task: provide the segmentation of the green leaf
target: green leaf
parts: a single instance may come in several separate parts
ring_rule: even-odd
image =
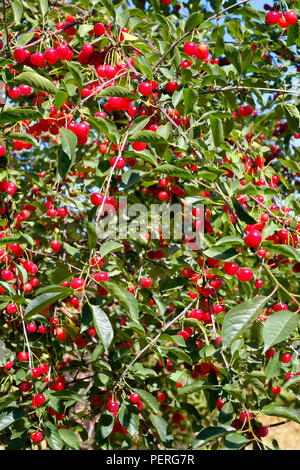
[[[213,140],[215,147],[217,147],[221,145],[224,141],[224,137],[222,121],[221,119],[216,119],[211,117],[210,120],[210,127],[212,134]]]
[[[198,95],[196,91],[192,88],[185,88],[183,91],[184,100],[185,114],[187,115],[194,111],[195,105],[195,104],[197,101]]]
[[[139,426],[140,421],[137,408],[136,408],[131,405],[127,404],[125,401],[121,406],[120,411],[118,416],[121,424],[128,432],[131,436],[133,436],[137,433]]]
[[[62,148],[65,154],[68,155],[69,159],[73,162],[75,161],[76,154],[77,140],[77,136],[70,130],[62,127],[60,130],[62,138]]]
[[[276,252],[277,253],[284,254],[286,257],[291,258],[297,261],[298,262],[300,262],[300,250],[294,248],[289,245],[285,244],[282,245],[265,242],[263,242],[263,247]]]
[[[130,317],[134,321],[139,321],[139,315],[138,304],[136,299],[133,294],[128,291],[124,288],[110,282],[105,282],[105,288],[109,291],[112,296],[116,298],[121,305],[126,310]]]
[[[0,124],[4,124],[8,123],[17,122],[23,120],[38,120],[43,117],[42,116],[38,111],[35,111],[28,107],[16,107],[12,108],[8,108],[4,111],[0,113]]]
[[[78,88],[79,92],[81,92],[83,87],[84,78],[80,70],[80,68],[79,64],[73,61],[67,61],[67,66],[73,77],[74,81],[76,84]]]
[[[40,8],[43,16],[44,18],[48,10],[48,0],[39,0]]]
[[[235,210],[239,219],[243,222],[250,225],[256,224],[257,222],[246,210],[237,199],[234,198],[232,202]]]
[[[241,73],[241,56],[239,51],[236,46],[229,44],[225,44],[224,53],[225,55],[235,67],[239,73],[240,71]]]
[[[153,131],[147,130],[143,130],[145,131],[140,131],[133,135],[130,135],[128,139],[130,141],[142,142],[149,143],[159,143],[168,144],[167,140],[155,132]],[[112,87],[115,88],[117,87]]]
[[[34,244],[33,238],[26,234],[21,234],[23,235],[11,235],[6,237],[2,237],[0,240],[0,245],[15,244],[24,244],[33,246]]]
[[[133,134],[135,131],[136,133],[144,129],[145,126],[149,123],[150,119],[150,117],[144,116],[138,116],[132,123],[129,129],[129,135]]]
[[[257,297],[247,303],[243,303],[234,307],[228,311],[224,318],[221,335],[223,348],[226,349],[230,346],[233,341],[243,334],[246,329],[250,326],[257,317],[266,303],[269,298],[261,296],[262,297]]]
[[[21,1],[19,0],[11,0],[10,3],[13,11],[15,23],[18,24],[20,24],[23,12],[23,6]]]
[[[282,388],[282,390],[292,387],[299,384],[300,382],[300,375],[295,375],[297,376],[290,377],[288,381],[286,382]]]
[[[283,111],[285,115],[288,125],[289,129],[292,131],[298,131],[300,127],[300,114],[298,108],[290,103],[285,103],[281,106],[283,107]]]
[[[112,252],[119,251],[124,249],[124,245],[121,243],[115,242],[114,240],[110,240],[101,245],[100,252],[100,256],[103,258],[107,255]]]
[[[110,435],[113,429],[114,423],[114,419],[111,412],[104,411],[101,416],[99,421],[96,427],[96,431],[95,436],[96,442],[100,442],[104,440],[108,435]]]
[[[136,95],[134,94],[124,87],[118,86],[113,86],[111,87],[105,88],[98,93],[97,96],[98,98],[115,97],[119,97],[131,99],[136,99]]]
[[[46,421],[44,427],[47,440],[49,447],[53,450],[59,450],[62,448],[62,444],[59,432],[55,425],[49,421]]]
[[[201,13],[193,12],[189,17],[186,22],[184,31],[186,32],[190,31],[198,26],[200,26],[203,21],[203,14]]]
[[[27,142],[32,144],[37,145],[37,141],[34,137],[29,134],[28,134],[21,132],[12,132],[7,135],[7,138],[24,142]]]
[[[116,17],[116,11],[113,2],[110,0],[100,0],[101,4],[106,7],[106,8],[112,17],[113,18],[115,19]]]
[[[160,165],[156,168],[152,169],[151,173],[158,173],[156,172],[163,173],[170,175],[180,177],[184,179],[194,179],[195,176],[188,170],[185,168],[181,167],[176,167],[175,165],[167,164],[163,164],[161,165]]]
[[[62,146],[59,146],[57,152],[57,174],[56,178],[58,182],[60,178],[61,179],[62,179],[67,175],[72,163],[71,158],[63,151]]]
[[[152,424],[155,428],[163,444],[168,448],[170,447],[173,439],[172,433],[169,425],[167,421],[160,416],[155,415],[151,413],[150,416],[150,420]]]
[[[68,296],[69,295],[69,291],[67,288],[67,291],[61,292],[52,292],[43,294],[37,297],[28,304],[25,311],[24,320],[28,320],[30,318],[36,313],[43,312],[44,308]]]
[[[160,411],[158,403],[156,398],[150,393],[144,390],[138,389],[134,389],[134,393],[135,392],[141,397],[141,401],[152,411],[157,414],[160,414]]]
[[[266,369],[266,379],[269,380],[279,375],[281,370],[281,365],[279,359],[279,352],[276,352],[269,360]]]
[[[87,231],[88,237],[88,245],[90,250],[94,248],[96,245],[98,241],[98,236],[97,234],[95,225],[91,222],[87,221],[86,220],[84,224]]]
[[[73,449],[78,450],[80,450],[80,442],[75,432],[69,429],[59,429],[59,433],[60,437],[67,445]]]
[[[50,80],[44,77],[36,72],[33,72],[25,71],[16,76],[13,81],[19,83],[25,84],[33,87],[37,89],[51,94],[55,94],[58,90]]]
[[[192,447],[194,449],[201,447],[205,445],[212,440],[214,440],[222,437],[233,432],[234,430],[235,429],[229,426],[218,426],[214,427],[210,426],[201,430],[197,435],[196,440]]]
[[[179,388],[178,396],[189,395],[200,390],[215,390],[219,388],[219,386],[217,385],[211,384],[207,382],[197,381],[193,383],[185,386],[180,389]]]
[[[115,123],[109,119],[108,119],[101,117],[97,117],[93,118],[89,117],[89,121],[101,131],[104,135],[108,137],[109,140],[116,144],[119,143],[120,137],[120,135]]]
[[[84,404],[84,400],[82,396],[82,395],[79,394],[72,391],[73,390],[68,390],[64,389],[66,390],[57,391],[53,393],[52,397],[59,400],[66,401],[74,401]]]
[[[93,318],[96,331],[105,349],[106,353],[113,339],[114,335],[113,329],[110,322],[108,317],[104,311],[97,305],[89,304],[90,308],[92,311]]]
[[[57,110],[59,110],[62,106],[67,100],[69,96],[69,95],[67,92],[63,91],[58,91],[55,95],[55,105]]]
[[[238,256],[237,249],[233,247],[225,246],[220,246],[218,247],[216,246],[204,251],[205,256],[221,260],[227,260],[232,259]]]
[[[264,353],[272,346],[285,340],[293,331],[297,327],[298,323],[298,315],[294,313],[288,311],[282,310],[273,314],[269,316],[264,324],[263,331],[264,349]]]
[[[4,413],[0,414],[0,431],[2,431],[9,426],[26,415],[26,414],[22,409],[18,408],[15,408],[10,410],[8,408]]]
[[[298,410],[282,406],[279,405],[275,403],[271,403],[263,407],[261,411],[264,414],[268,416],[275,416],[285,418],[300,424],[300,413]]]

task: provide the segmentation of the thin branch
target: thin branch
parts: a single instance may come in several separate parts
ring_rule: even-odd
[[[193,305],[197,298],[195,298],[183,311],[167,324],[165,328],[162,330],[160,332],[148,345],[144,347],[130,363],[120,377],[116,383],[114,387],[115,388],[124,378],[133,365],[137,362],[144,352],[153,347],[156,343],[162,334],[163,334],[175,323],[182,317],[185,315],[185,314],[190,308]]]
[[[156,69],[165,59],[168,55],[182,40],[191,35],[193,31],[195,31],[198,27],[194,27],[183,35],[176,41],[174,42],[166,52],[158,61],[155,65],[154,68],[154,72]],[[229,10],[233,9],[235,7],[247,2],[249,0],[242,0],[237,3],[233,4],[235,5],[230,6],[216,14],[204,21],[211,21],[215,19],[219,19],[220,16]]]

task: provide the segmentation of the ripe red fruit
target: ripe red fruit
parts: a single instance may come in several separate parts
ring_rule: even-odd
[[[237,272],[236,274],[238,278],[241,282],[247,282],[251,280],[253,276],[253,273],[251,269],[247,268],[240,268]]]
[[[246,236],[244,240],[245,240],[246,245],[249,247],[255,247],[259,246],[262,240],[262,236],[260,232],[257,230],[251,230]]]
[[[43,438],[43,434],[40,432],[33,432],[30,437],[31,441],[35,443],[36,443],[40,442]]]
[[[56,49],[52,48],[48,48],[50,49],[46,49],[44,53],[44,56],[48,63],[53,65],[54,64],[59,60],[59,57],[57,52]]]
[[[229,261],[224,264],[224,272],[227,274],[232,276],[236,274],[239,268],[238,264]]]
[[[284,353],[282,357],[282,362],[284,363],[288,363],[290,362],[292,358],[291,354],[287,353]]]
[[[26,352],[20,352],[18,355],[18,359],[23,362],[26,361],[28,361],[29,357],[28,353]]]
[[[203,60],[207,58],[209,54],[209,50],[207,46],[206,45],[202,43],[198,47],[195,54],[196,56],[199,60]]]
[[[30,60],[33,65],[38,67],[42,67],[44,65],[45,61],[45,57],[43,53],[35,53],[30,56]]]
[[[0,146],[0,157],[4,156],[6,151],[6,150],[5,146],[1,145]]]
[[[271,25],[273,25],[277,24],[279,20],[281,15],[279,11],[271,11],[267,13],[266,18],[266,22]]]
[[[32,398],[32,402],[33,406],[37,407],[42,406],[45,402],[45,396],[42,394],[38,394],[36,395]]]
[[[197,51],[197,46],[194,42],[190,41],[185,43],[183,49],[184,49],[184,53],[190,56],[195,55]]]
[[[256,285],[254,286],[258,289],[262,288],[263,284],[263,281],[258,279],[257,279],[254,284]]]
[[[139,151],[143,151],[147,146],[147,144],[143,142],[133,142],[132,145],[134,150]]]
[[[27,56],[27,54],[25,50],[21,48],[16,48],[13,53],[13,55],[16,61],[19,62],[24,62],[26,60]]]
[[[93,205],[98,206],[100,206],[101,205],[104,198],[105,197],[101,194],[96,192],[91,195],[90,199]]]
[[[78,278],[73,278],[71,282],[71,286],[74,290],[78,291],[82,291],[84,289],[85,285],[85,283],[84,279],[77,277]]]
[[[19,389],[23,392],[29,392],[31,390],[32,386],[30,383],[31,382],[22,381],[19,385]]]
[[[293,11],[288,11],[285,15],[285,17],[286,21],[290,24],[296,24],[297,22],[297,16],[295,12]]]
[[[274,386],[272,389],[272,393],[275,395],[279,394],[281,390],[282,389],[278,386]]]
[[[250,116],[252,114],[253,110],[252,106],[248,105],[244,105],[246,106],[241,106],[238,111],[240,115],[240,116],[245,117]]]
[[[260,426],[256,428],[255,431],[254,430],[256,436],[260,438],[265,437],[269,434],[269,431],[267,426]]]
[[[141,282],[141,283],[144,288],[148,288],[152,286],[152,279],[148,278],[143,278]]]
[[[131,394],[129,398],[131,402],[136,404],[137,403],[140,401],[140,396],[136,393],[132,393],[134,394]]]
[[[93,28],[94,33],[96,36],[100,36],[104,34],[106,30],[104,25],[101,23],[96,23],[94,26],[94,30]]]
[[[166,83],[165,88],[167,92],[167,93],[172,94],[176,91],[178,87],[178,83],[174,81],[172,82],[170,82]]]
[[[150,82],[142,82],[138,87],[138,89],[139,93],[145,96],[149,96],[152,92],[152,83]]]
[[[51,247],[54,252],[59,252],[61,250],[61,246],[59,241],[55,240],[52,240],[51,243]]]

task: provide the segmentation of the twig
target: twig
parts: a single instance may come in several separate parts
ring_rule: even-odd
[[[188,310],[193,305],[197,298],[195,298],[183,311],[167,324],[165,328],[162,330],[160,332],[148,345],[144,347],[130,363],[120,377],[116,383],[114,387],[115,388],[124,378],[133,365],[137,362],[144,352],[153,347],[156,343],[162,334],[163,334],[175,323],[182,317],[183,317]]]

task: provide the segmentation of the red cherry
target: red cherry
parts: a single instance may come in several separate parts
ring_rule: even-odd
[[[131,402],[136,404],[137,403],[140,401],[140,396],[136,393],[132,393],[134,394],[131,394],[129,398]]]
[[[32,386],[29,382],[23,381],[19,384],[19,389],[23,392],[29,392],[31,390]]]
[[[197,51],[197,46],[194,42],[190,41],[185,43],[183,49],[185,54],[187,54],[189,56],[195,55]]]
[[[40,442],[43,438],[43,434],[42,433],[37,431],[38,432],[33,432],[30,436],[31,441],[35,443],[36,443]]]
[[[152,83],[150,82],[143,82],[139,84],[138,89],[139,93],[145,96],[149,96],[152,92]]]
[[[254,284],[256,285],[254,286],[258,289],[262,288],[263,284],[263,281],[258,279],[257,279]]]
[[[240,116],[245,117],[250,116],[252,114],[253,110],[252,106],[248,105],[244,105],[246,106],[241,106],[238,111],[240,115]]]
[[[278,386],[274,386],[272,389],[272,393],[275,395],[279,394],[281,390],[282,389]]]
[[[280,18],[281,14],[279,11],[271,11],[267,13],[266,18],[266,22],[271,25],[273,25],[277,24]]]
[[[203,60],[207,58],[209,54],[209,50],[207,46],[203,43],[199,45],[196,51],[196,56],[199,60]]]
[[[290,24],[296,24],[297,22],[297,16],[295,12],[293,11],[288,11],[285,15],[285,17],[286,21]]]
[[[150,288],[152,285],[152,279],[148,278],[142,278],[142,279],[141,283],[144,288]]]
[[[38,67],[42,67],[44,65],[45,61],[45,57],[43,53],[35,53],[30,56],[30,60],[32,64]]]
[[[96,36],[100,36],[104,34],[106,30],[103,24],[101,23],[96,23],[94,26],[94,30],[93,28],[94,33]]]
[[[0,146],[0,157],[4,156],[6,151],[6,150],[5,146],[1,145]]]
[[[55,240],[52,240],[51,243],[51,247],[54,252],[59,252],[61,250],[61,246],[59,241]]]
[[[16,48],[13,53],[13,55],[16,61],[19,62],[24,62],[26,60],[27,56],[27,54],[25,50],[21,48]]]
[[[98,206],[100,206],[101,205],[104,198],[104,196],[102,194],[98,193],[93,193],[90,198],[93,205]]]
[[[71,282],[71,286],[74,290],[78,291],[82,291],[84,289],[85,285],[85,283],[84,279],[77,277],[78,278],[73,278]]]
[[[253,276],[253,273],[251,269],[247,268],[240,268],[237,272],[236,274],[238,278],[241,282],[247,282],[251,280]]]
[[[267,426],[260,426],[256,428],[255,431],[254,430],[256,436],[260,438],[265,437],[269,434],[269,431]]]
[[[49,48],[45,50],[44,55],[45,58],[49,64],[55,64],[59,59],[58,53],[57,53],[56,49],[52,48]]]
[[[177,82],[173,81],[174,82],[170,82],[166,83],[165,88],[167,92],[167,93],[172,94],[177,90],[178,86],[179,86]]]
[[[227,274],[232,276],[236,274],[239,268],[238,264],[229,261],[224,264],[224,272]]]
[[[143,151],[147,146],[147,144],[142,142],[133,142],[132,145],[133,149],[137,151]]]
[[[288,363],[290,362],[292,358],[291,354],[287,353],[284,353],[282,357],[282,362],[284,363]]]
[[[262,240],[262,236],[260,232],[257,230],[251,230],[246,236],[244,240],[245,240],[246,245],[249,247],[255,247],[259,246]]]
[[[18,355],[18,359],[23,362],[26,361],[28,361],[29,357],[28,353],[26,352],[20,352]]]
[[[33,406],[34,406],[38,407],[43,405],[45,402],[45,396],[42,394],[38,394],[32,398],[32,402]]]

